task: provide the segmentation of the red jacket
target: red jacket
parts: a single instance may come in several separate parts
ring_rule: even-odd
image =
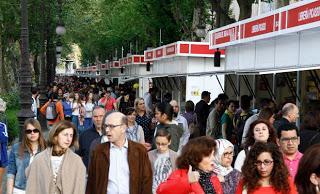
[[[160,184],[158,188],[156,193],[159,194],[205,194],[199,182],[193,183],[190,184],[188,180],[188,175],[187,177],[188,170],[184,169],[178,169],[171,174],[166,181]],[[211,181],[215,190],[217,194],[223,194],[222,186],[221,185],[218,179],[214,174],[211,178]]]

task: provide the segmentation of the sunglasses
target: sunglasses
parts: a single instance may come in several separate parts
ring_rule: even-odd
[[[35,133],[39,133],[40,132],[39,129],[26,129],[25,132],[27,134],[31,134],[32,132]]]

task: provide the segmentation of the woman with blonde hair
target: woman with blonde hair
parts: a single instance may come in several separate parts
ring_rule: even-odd
[[[77,138],[77,132],[75,127],[70,121],[61,121],[53,126],[53,128],[49,131],[48,144],[48,148],[36,156],[31,165],[27,168],[26,172],[27,178],[26,193],[39,194],[47,193],[54,194],[66,193],[71,194],[81,194],[85,193],[85,182],[86,170],[81,158],[72,151],[70,147],[78,147]]]
[[[46,144],[41,128],[41,126],[38,120],[32,118],[25,120],[22,141],[14,144],[11,150],[9,157],[9,161],[7,175],[7,194],[20,194],[25,193],[26,182],[25,169],[30,165],[34,158],[36,154],[42,151],[46,148]]]

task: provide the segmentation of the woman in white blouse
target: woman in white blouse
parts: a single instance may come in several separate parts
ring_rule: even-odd
[[[61,121],[55,124],[49,132],[48,143],[48,148],[36,156],[30,166],[27,168],[26,173],[27,178],[26,193],[40,194],[41,193],[60,194],[64,193],[73,194],[85,194],[85,182],[86,170],[81,158],[70,149],[71,146],[77,147],[77,134],[75,126],[70,121]]]

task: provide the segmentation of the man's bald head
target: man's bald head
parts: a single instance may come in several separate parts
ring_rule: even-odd
[[[284,117],[290,121],[288,122],[296,122],[296,121],[299,116],[299,110],[297,106],[295,104],[291,103],[287,103],[283,106],[282,111],[282,113],[283,117]]]

